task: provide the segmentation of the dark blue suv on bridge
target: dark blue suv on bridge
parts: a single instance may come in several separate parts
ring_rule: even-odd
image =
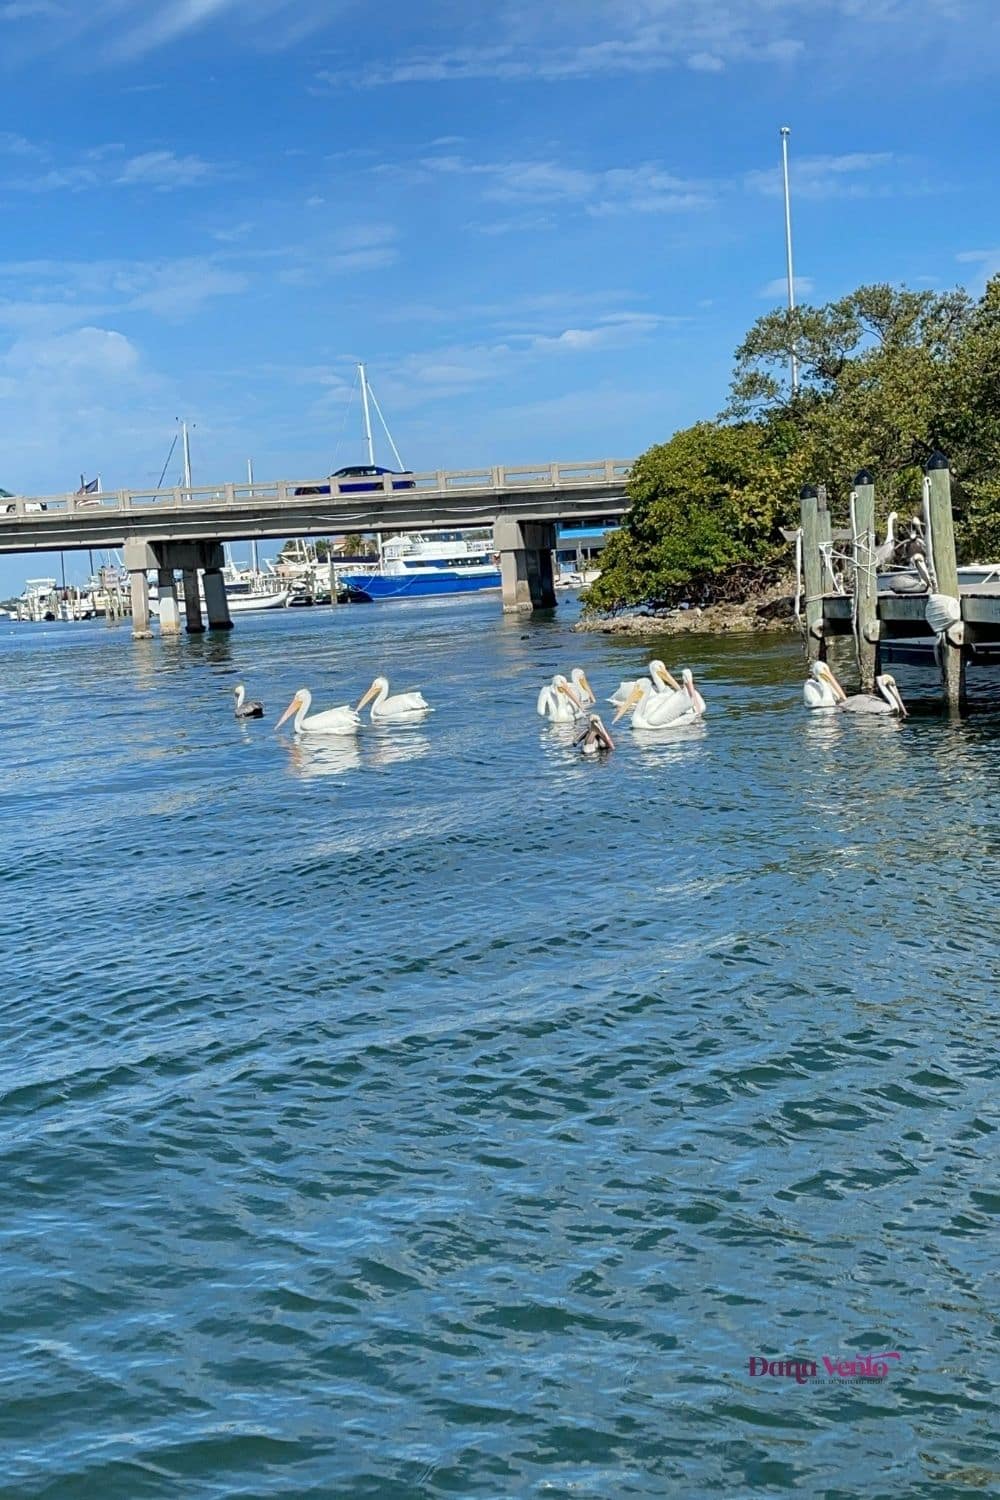
[[[406,477],[406,471],[401,473],[377,465],[359,465],[342,468],[328,477],[340,483],[340,493],[356,493],[383,490],[383,476],[393,475],[391,487],[394,491],[416,488],[415,481],[411,478]],[[330,484],[318,486],[306,486],[295,488],[294,495],[331,494]]]

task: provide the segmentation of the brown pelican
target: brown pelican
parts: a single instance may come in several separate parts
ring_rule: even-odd
[[[372,702],[370,714],[372,721],[408,719],[428,711],[429,707],[421,692],[415,691],[389,696],[389,685],[387,677],[379,676],[373,682],[356,706],[357,713],[368,703]]]
[[[245,687],[241,682],[233,689],[235,701],[234,715],[237,719],[264,718],[264,706],[259,700],[247,700]]]
[[[616,748],[613,740],[598,714],[589,715],[587,728],[574,742],[574,746],[579,748],[584,756],[593,757],[608,753]]]
[[[348,704],[310,715],[312,696],[308,689],[304,688],[298,691],[280,719],[276,728],[280,728],[290,716],[295,715],[293,727],[296,733],[313,733],[347,735],[356,733],[361,723],[359,716]]]
[[[536,708],[539,715],[548,718],[550,722],[571,722],[584,711],[584,706],[577,694],[576,690],[562,674],[557,674],[540,690],[536,703]]]
[[[806,707],[810,709],[834,709],[847,696],[826,662],[817,660],[810,666],[810,675],[805,682],[803,690],[803,699]]]
[[[887,586],[892,592],[906,594],[920,594],[933,591],[933,583],[926,562],[922,542],[919,542],[920,549],[907,557],[912,571],[899,572],[888,575]]]
[[[875,679],[875,685],[878,691],[874,694],[844,695],[839,704],[839,711],[871,715],[886,715],[895,714],[903,718],[908,717],[907,712],[894,678],[888,674],[880,674]]]

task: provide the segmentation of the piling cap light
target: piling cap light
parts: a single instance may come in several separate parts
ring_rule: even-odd
[[[818,494],[817,487],[813,485],[804,485],[800,491],[800,499],[809,499],[818,498]]]
[[[854,482],[855,487],[870,486],[874,484],[874,478],[870,471],[866,469],[862,469],[855,475]]]
[[[929,473],[933,471],[948,470],[950,466],[948,458],[941,451],[935,451],[928,460],[925,467],[925,472]]]

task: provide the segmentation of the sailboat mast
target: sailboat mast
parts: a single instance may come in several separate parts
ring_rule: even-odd
[[[251,539],[251,568],[255,578],[259,571],[258,552],[256,539]],[[252,491],[254,480],[253,462],[251,458],[247,459],[247,467],[248,483]]]
[[[189,490],[192,486],[191,464],[189,434],[187,422],[182,421],[182,444],[184,475],[184,486]]]
[[[363,410],[365,433],[369,466],[375,466],[375,460],[373,434],[369,406],[369,396],[365,365],[359,362],[358,367],[360,382]]]

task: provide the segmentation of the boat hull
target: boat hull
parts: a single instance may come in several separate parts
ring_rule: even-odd
[[[474,574],[445,570],[408,575],[404,574],[339,574],[340,586],[360,594],[373,601],[406,599],[475,593],[500,588],[500,570],[490,569]]]

